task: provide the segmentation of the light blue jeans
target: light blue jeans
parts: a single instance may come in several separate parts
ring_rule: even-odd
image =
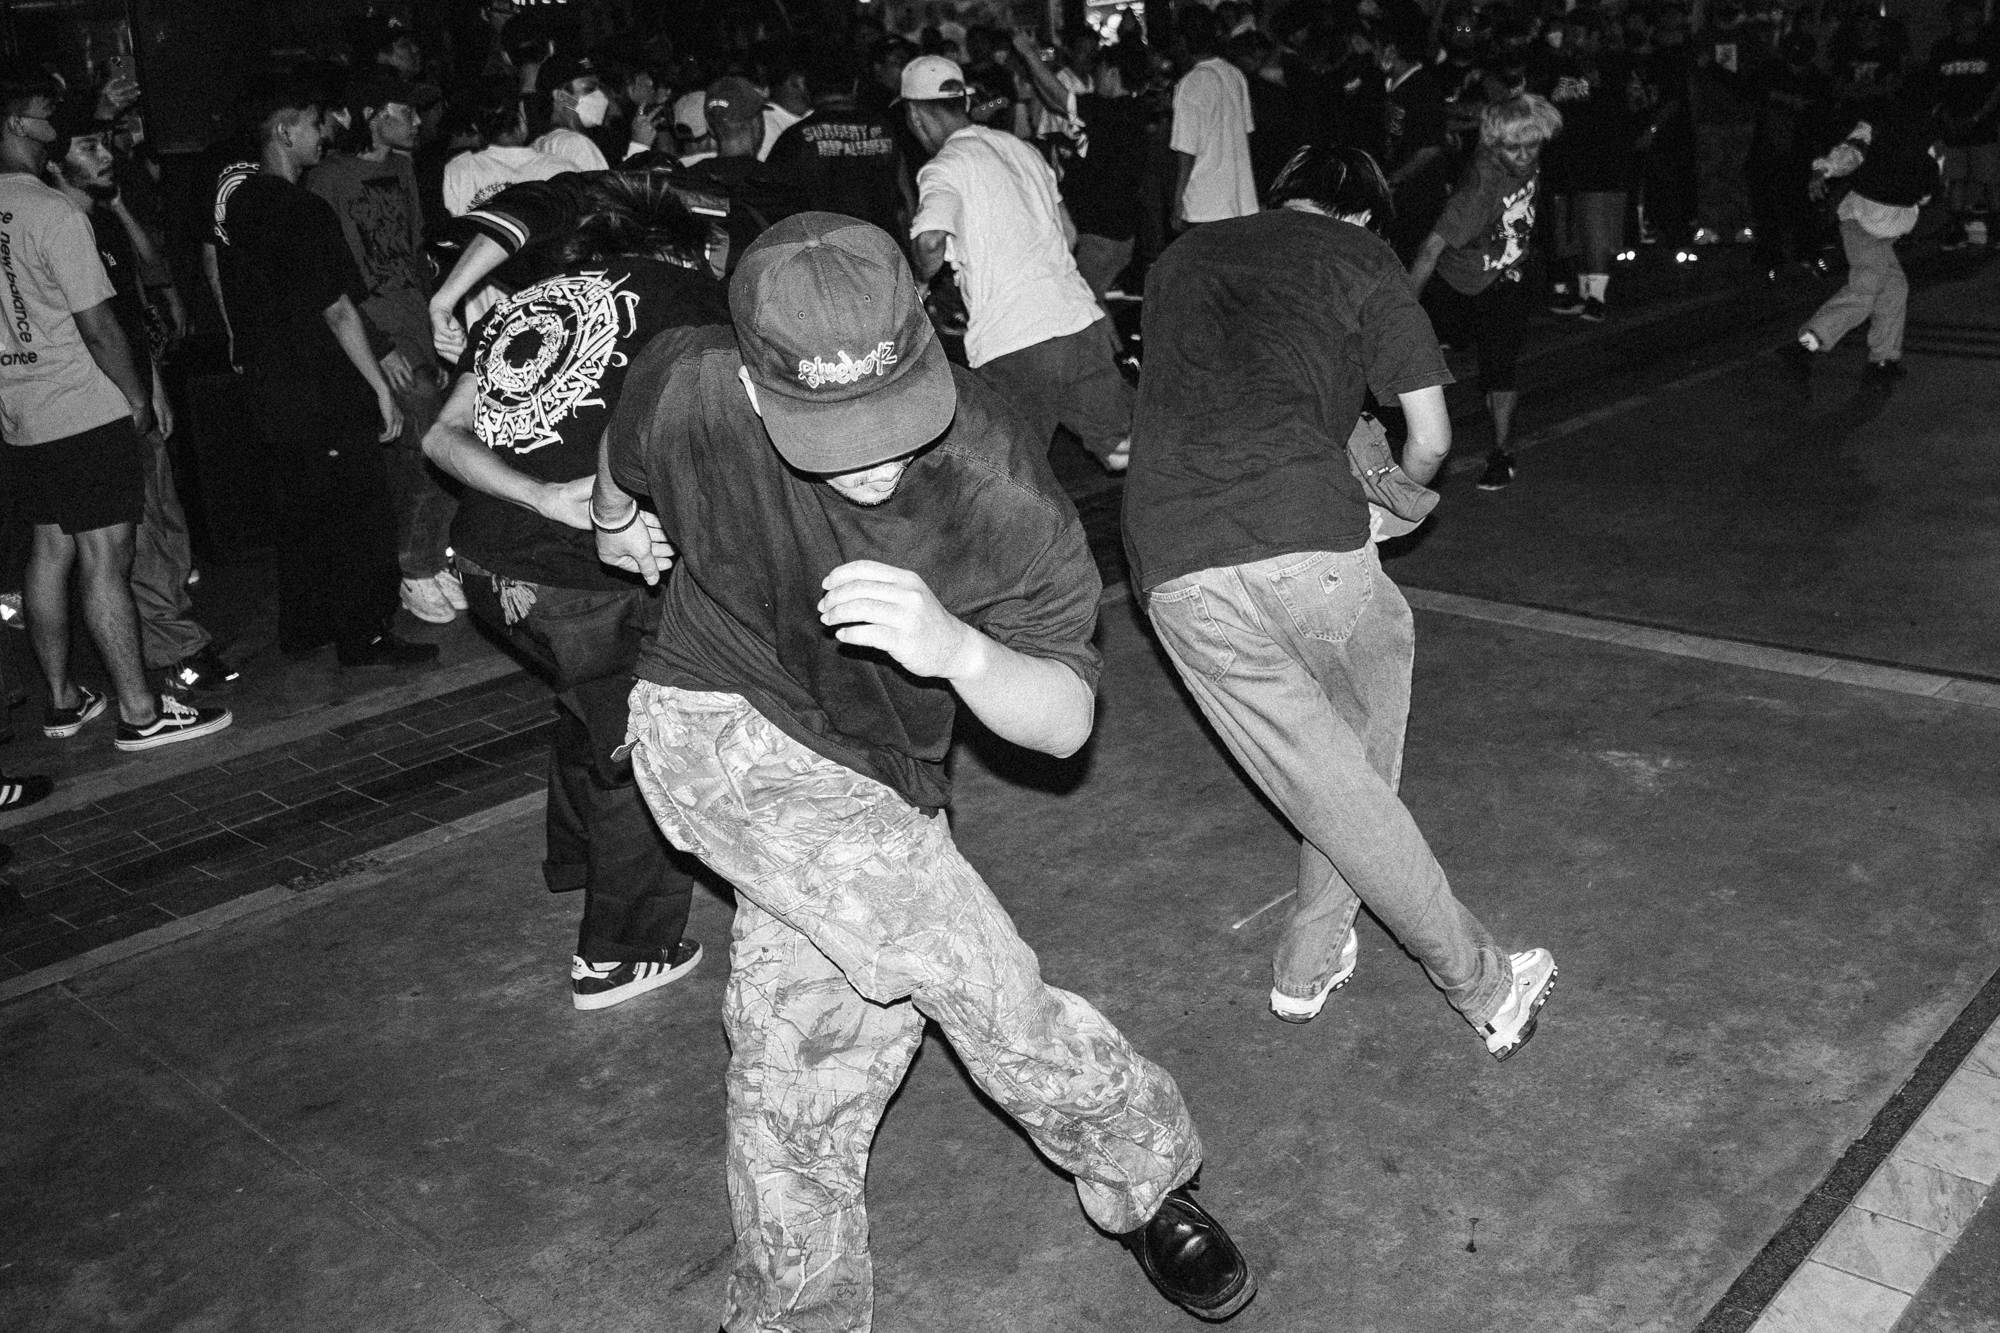
[[[1494,1017],[1511,983],[1511,964],[1479,921],[1453,896],[1442,869],[1397,793],[1414,655],[1414,621],[1408,605],[1369,544],[1353,552],[1301,552],[1243,565],[1205,569],[1154,588],[1146,606],[1155,631],[1193,696],[1233,755],[1302,836],[1297,897],[1274,959],[1274,985],[1286,995],[1309,997],[1334,974],[1344,941],[1363,902],[1416,958],[1457,1009],[1476,1025]]]

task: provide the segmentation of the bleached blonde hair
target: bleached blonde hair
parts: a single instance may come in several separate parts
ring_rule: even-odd
[[[1480,138],[1483,145],[1532,139],[1544,142],[1554,137],[1563,127],[1562,113],[1544,97],[1530,93],[1524,93],[1486,105],[1481,115]]]

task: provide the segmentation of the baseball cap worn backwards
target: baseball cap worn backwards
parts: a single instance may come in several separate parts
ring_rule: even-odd
[[[754,119],[761,115],[766,102],[764,95],[749,81],[738,76],[726,76],[711,83],[706,89],[704,106],[706,118],[711,122],[740,123]]]
[[[928,55],[918,57],[904,66],[900,78],[900,100],[938,100],[965,97],[970,91],[962,70],[956,62],[941,56]]]
[[[871,224],[838,214],[806,211],[776,223],[746,249],[730,285],[730,304],[745,369],[754,387],[766,430],[784,460],[803,471],[832,474],[868,468],[912,452],[944,434],[956,411],[956,386],[907,262],[892,237]]]

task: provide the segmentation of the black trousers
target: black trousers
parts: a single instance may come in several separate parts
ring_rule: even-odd
[[[550,891],[585,893],[576,952],[590,962],[661,961],[684,934],[691,903],[694,861],[662,836],[634,780],[629,760],[612,758],[624,741],[629,698],[639,649],[658,621],[660,596],[641,584],[630,589],[589,591],[544,584],[512,583],[507,594],[518,610],[530,595],[534,601],[509,625],[495,577],[461,554],[459,565],[470,613],[557,691],[556,723],[551,744],[544,877]]]
[[[358,647],[379,633],[397,609],[400,574],[396,552],[395,525],[386,484],[382,446],[365,433],[332,439],[272,441],[268,446],[275,465],[273,479],[282,525],[276,539],[280,577],[278,642],[282,652],[295,656],[305,655],[329,642]]]

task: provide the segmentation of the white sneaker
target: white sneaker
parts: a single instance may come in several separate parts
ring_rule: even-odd
[[[434,576],[437,585],[451,607],[457,611],[464,611],[469,608],[463,592],[461,579],[454,570],[447,567]]]
[[[1552,956],[1546,949],[1538,947],[1509,956],[1514,976],[1510,992],[1493,1018],[1476,1028],[1484,1038],[1487,1049],[1497,1060],[1504,1061],[1512,1056],[1535,1035],[1540,1010],[1552,995],[1559,971]]]
[[[401,583],[400,597],[401,605],[419,619],[428,623],[443,624],[453,622],[457,613],[434,577],[404,578]]]
[[[1270,1004],[1273,1014],[1284,1022],[1305,1023],[1317,1016],[1332,993],[1346,984],[1354,973],[1358,958],[1358,935],[1351,928],[1343,945],[1336,970],[1326,983],[1311,996],[1302,998],[1288,995],[1275,988],[1271,991]]]

